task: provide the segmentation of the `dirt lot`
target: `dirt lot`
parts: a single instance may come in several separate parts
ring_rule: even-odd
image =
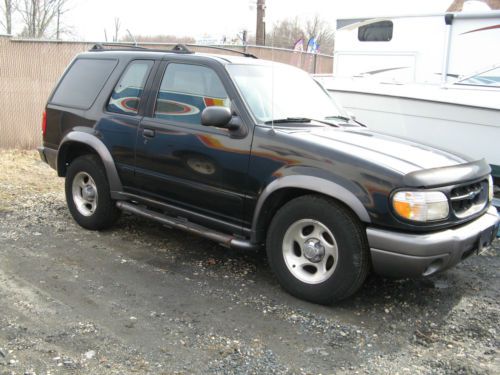
[[[317,306],[295,299],[282,291],[273,276],[262,253],[248,253],[225,249],[211,242],[132,216],[123,216],[113,230],[98,233],[83,230],[74,223],[65,207],[62,179],[57,178],[54,171],[39,161],[34,152],[2,151],[0,159],[0,374],[190,374],[194,373],[233,374],[383,374],[499,374],[500,243],[483,255],[472,257],[454,269],[426,280],[391,281],[372,277],[355,297],[333,307]]]

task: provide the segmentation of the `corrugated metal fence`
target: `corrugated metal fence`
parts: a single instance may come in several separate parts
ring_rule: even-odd
[[[12,39],[8,36],[0,36],[0,102],[2,106],[0,112],[0,148],[33,148],[41,144],[41,117],[48,96],[66,67],[75,55],[91,48],[94,43],[21,40]],[[261,58],[292,64],[312,73],[330,73],[333,69],[333,57],[325,55],[314,55],[282,49],[274,49],[255,46],[237,47]],[[195,51],[215,53],[215,50],[202,47],[189,47]],[[168,48],[165,44],[157,45],[147,43],[148,47]]]

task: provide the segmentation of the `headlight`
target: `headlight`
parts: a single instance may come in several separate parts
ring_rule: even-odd
[[[415,221],[424,222],[447,218],[449,214],[449,207],[448,200],[444,193],[436,191],[401,191],[393,195],[392,204],[395,211],[402,218]]]
[[[491,175],[490,175],[488,179],[489,184],[488,185],[488,193],[489,201],[490,203],[493,199],[494,194],[494,190],[493,179]]]

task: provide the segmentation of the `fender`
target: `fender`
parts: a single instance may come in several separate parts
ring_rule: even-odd
[[[108,149],[102,141],[93,134],[82,131],[71,131],[62,139],[57,156],[57,170],[60,175],[64,164],[64,159],[60,160],[60,156],[63,155],[66,149],[69,145],[69,143],[77,143],[84,144],[92,148],[99,156],[105,168],[112,196],[113,195],[120,192],[123,190],[121,181],[118,174],[114,161]]]
[[[358,217],[362,221],[369,224],[371,221],[366,209],[359,199],[351,192],[337,183],[318,177],[307,175],[289,175],[277,179],[267,185],[259,197],[256,206],[252,222],[252,242],[255,242],[257,234],[256,231],[261,211],[268,197],[273,193],[281,189],[288,188],[300,188],[310,190],[337,199],[349,207]]]

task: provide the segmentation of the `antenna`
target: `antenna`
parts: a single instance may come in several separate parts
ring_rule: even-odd
[[[271,66],[271,126],[273,134],[275,132],[274,125],[274,43],[275,29],[273,29],[271,43],[271,61],[272,59]]]

